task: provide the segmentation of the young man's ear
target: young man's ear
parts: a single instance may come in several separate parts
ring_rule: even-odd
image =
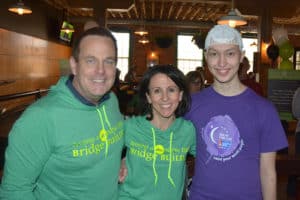
[[[242,51],[241,54],[240,63],[242,63],[245,56],[245,51]]]
[[[72,55],[69,60],[70,68],[73,75],[76,75],[77,73],[77,63],[74,57]]]

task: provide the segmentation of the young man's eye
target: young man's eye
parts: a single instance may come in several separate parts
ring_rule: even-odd
[[[217,56],[217,53],[216,52],[210,52],[207,54],[211,57],[213,57]]]
[[[226,54],[229,56],[234,56],[235,54],[235,52],[234,51],[230,51]]]

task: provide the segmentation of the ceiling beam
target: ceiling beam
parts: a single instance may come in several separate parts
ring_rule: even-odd
[[[187,28],[191,28],[202,29],[200,28],[208,29],[212,27],[215,23],[213,22],[199,22],[181,21],[177,21],[173,20],[169,21],[159,21],[155,20],[151,21],[152,20],[148,20],[144,22],[145,27],[146,26],[159,26],[168,27]],[[139,20],[112,20],[110,19],[106,21],[107,26],[108,25],[128,25],[139,26],[141,25],[141,21]]]

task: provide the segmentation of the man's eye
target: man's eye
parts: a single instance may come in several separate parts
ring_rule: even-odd
[[[87,58],[86,61],[86,63],[91,64],[95,64],[96,62],[96,60],[92,58]]]
[[[116,63],[114,59],[105,59],[104,62],[105,64],[110,65],[115,65]]]

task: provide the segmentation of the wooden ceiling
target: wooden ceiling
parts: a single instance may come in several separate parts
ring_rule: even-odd
[[[79,21],[85,21],[89,18],[97,18],[96,14],[98,7],[105,7],[105,21],[107,25],[112,24],[126,24],[137,25],[143,23],[155,25],[171,25],[181,27],[206,26],[212,26],[222,16],[226,15],[232,7],[232,0],[103,0],[99,1],[93,0],[42,0],[59,9],[66,9],[70,18]],[[267,11],[273,16],[273,24],[281,26],[293,26],[300,27],[300,0],[235,0],[233,7],[238,9],[246,19],[249,22],[247,26],[250,30],[252,26],[256,27],[257,21],[262,12]]]

